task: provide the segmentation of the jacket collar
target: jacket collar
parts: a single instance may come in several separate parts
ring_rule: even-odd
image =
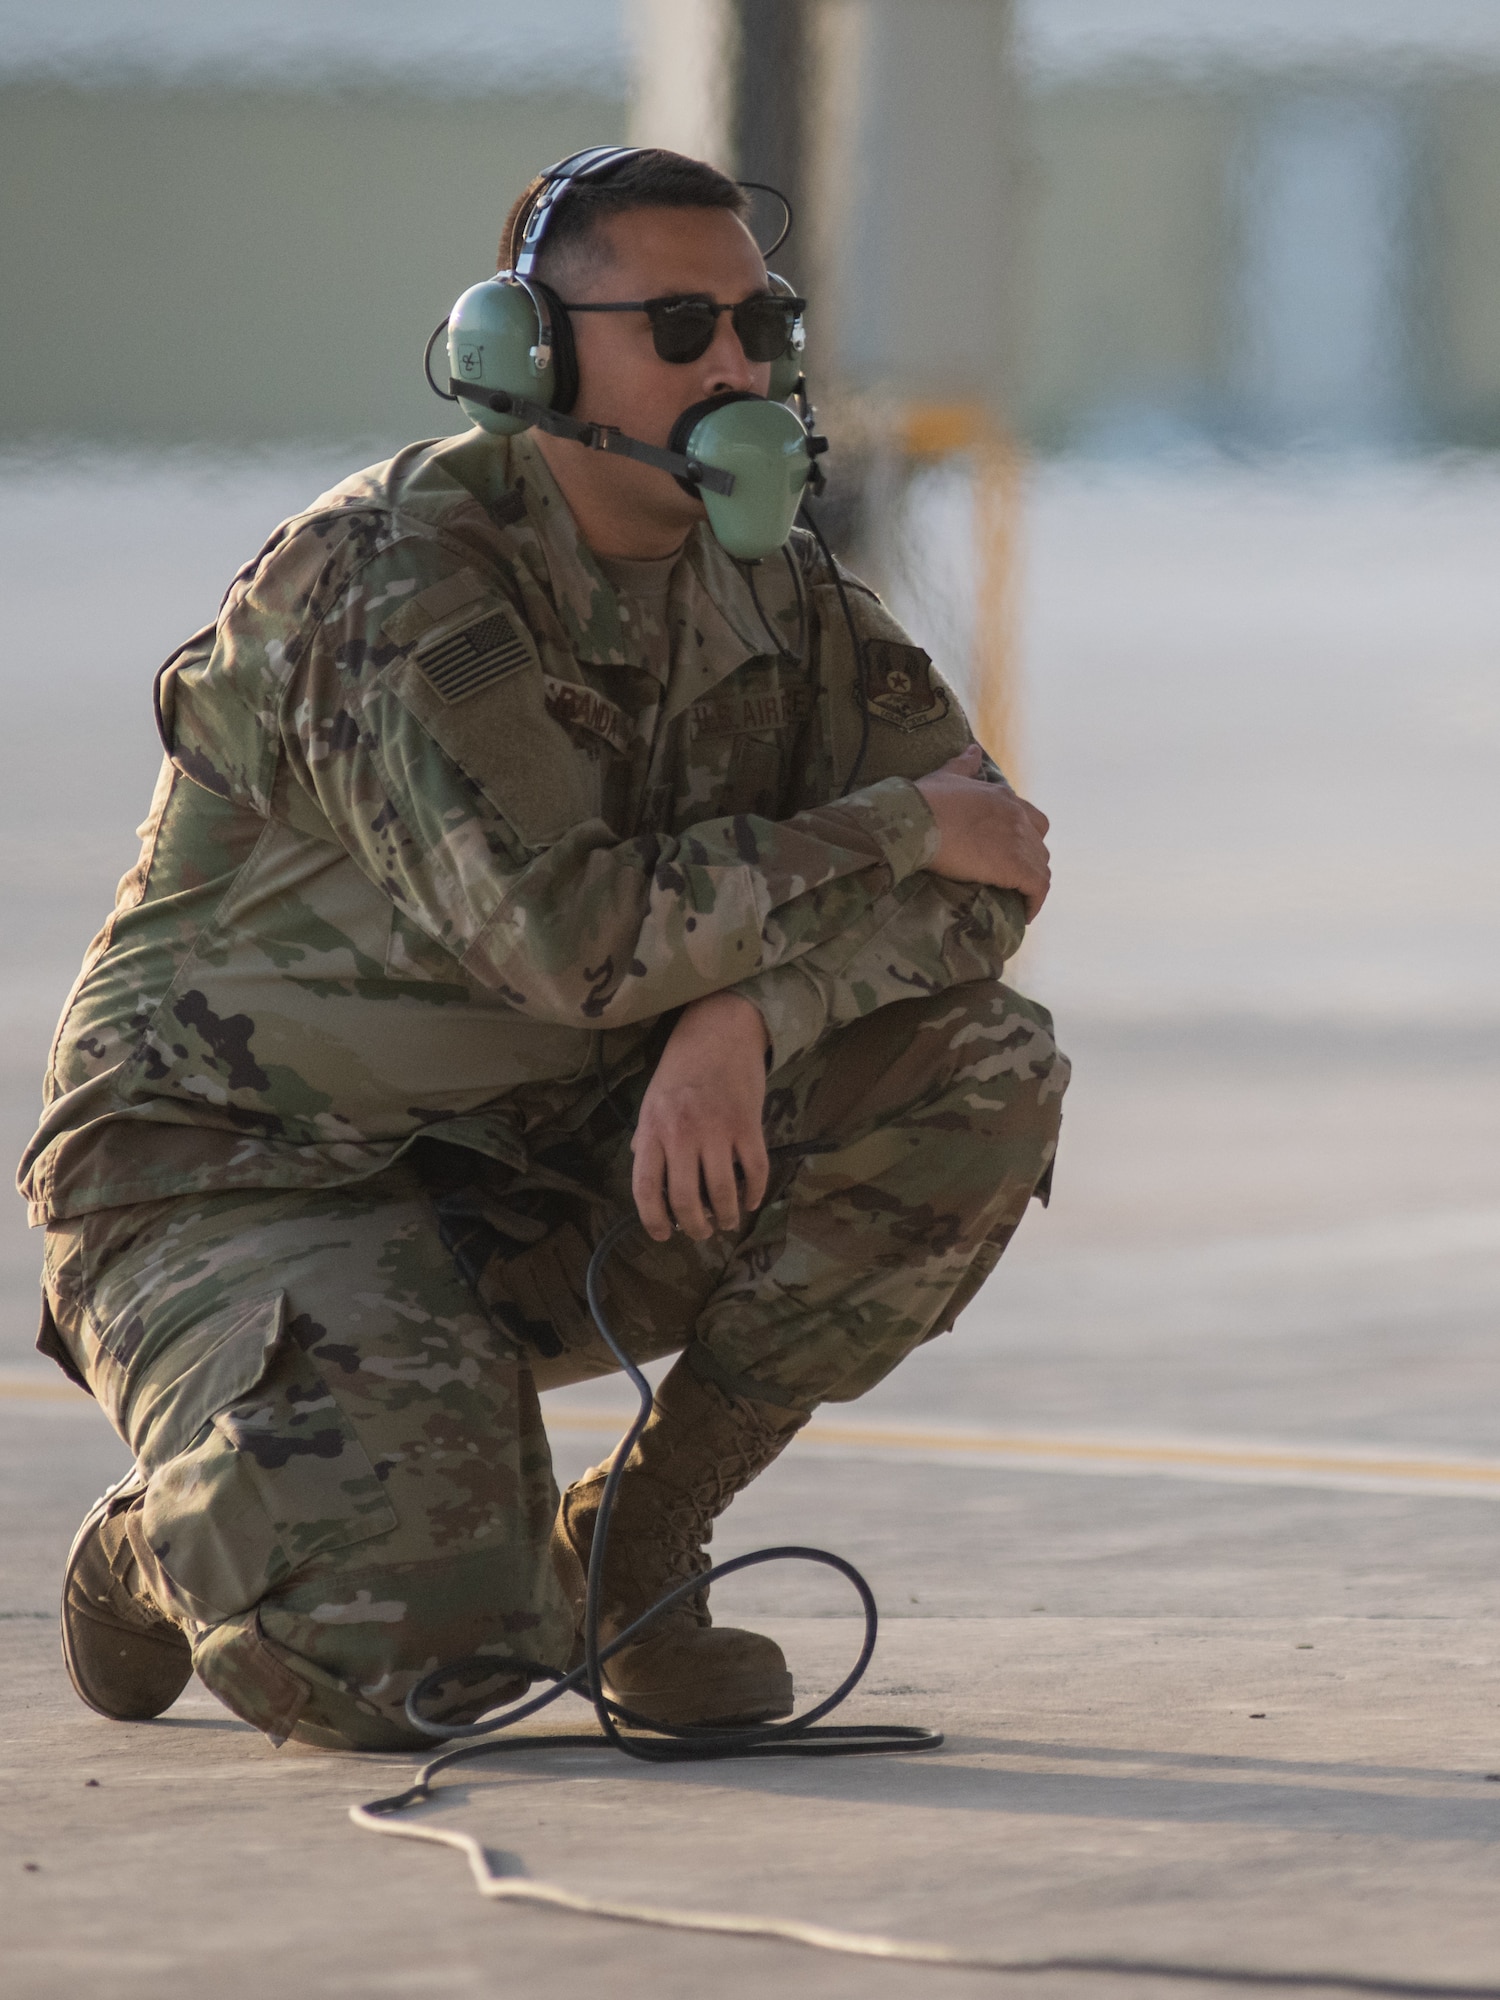
[[[650,670],[641,635],[620,617],[620,600],[580,535],[572,513],[533,438],[523,433],[505,441],[494,440],[494,465],[466,467],[462,484],[484,484],[489,513],[503,522],[499,536],[506,556],[527,566],[552,601],[570,651],[584,664]],[[690,532],[672,578],[667,612],[672,636],[668,716],[690,705],[749,660],[776,650],[755,603],[757,596],[771,626],[789,649],[797,643],[797,597],[784,562],[776,555],[756,567],[754,595],[745,568],[732,560],[702,521]],[[524,502],[524,514],[513,513],[506,503],[515,494]],[[458,449],[471,458],[475,443],[470,436]]]

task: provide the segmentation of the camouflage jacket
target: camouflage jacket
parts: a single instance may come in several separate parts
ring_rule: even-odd
[[[138,858],[86,959],[54,1039],[41,1124],[20,1170],[34,1221],[201,1189],[325,1186],[375,1173],[423,1132],[523,1166],[529,1133],[572,1126],[597,1106],[603,1086],[654,1059],[663,1014],[733,985],[761,1007],[780,1063],[836,1025],[901,997],[996,973],[1022,935],[1017,897],[949,884],[925,872],[936,830],[913,783],[970,740],[959,706],[871,592],[845,585],[869,658],[865,709],[834,582],[803,535],[751,574],[698,527],[672,573],[666,645],[653,646],[592,559],[535,445],[474,434],[415,447],[348,480],[281,527],[232,583],[218,619],[168,660],[157,685],[165,757]],[[839,795],[864,742],[858,788]]]

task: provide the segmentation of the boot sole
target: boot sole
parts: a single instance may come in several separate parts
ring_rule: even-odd
[[[190,1658],[180,1682],[168,1698],[152,1709],[122,1711],[117,1704],[113,1707],[90,1687],[76,1650],[68,1603],[71,1582],[79,1560],[94,1533],[122,1500],[127,1502],[145,1491],[146,1482],[136,1467],[109,1488],[90,1508],[72,1541],[64,1567],[61,1602],[60,1633],[63,1663],[74,1691],[89,1708],[111,1720],[146,1721],[160,1715],[177,1700],[192,1674]],[[165,1656],[180,1658],[179,1648],[186,1649],[187,1641],[177,1634],[178,1645],[165,1638],[157,1640],[147,1633],[129,1633],[132,1642],[161,1650]],[[108,1628],[108,1621],[90,1619],[91,1625]]]

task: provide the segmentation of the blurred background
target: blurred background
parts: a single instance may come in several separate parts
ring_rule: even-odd
[[[1500,1285],[1500,199],[1500,4],[1477,0],[550,0],[453,0],[419,11],[394,0],[0,0],[0,528],[7,742],[0,1119],[13,1158],[31,1129],[51,1022],[133,849],[157,760],[148,690],[158,660],[201,622],[277,520],[350,469],[452,423],[421,383],[421,343],[461,289],[492,270],[501,217],[533,170],[577,146],[627,138],[681,148],[789,189],[800,218],[782,267],[809,295],[812,384],[834,444],[829,524],[964,693],[986,742],[1053,818],[1057,886],[1015,976],[1054,1008],[1077,1067],[1053,1209],[1031,1225],[954,1342],[882,1396],[974,1400],[997,1422],[1397,1438],[1500,1450],[1493,1330]],[[39,1250],[15,1206],[0,1234],[4,1356],[25,1369]]]

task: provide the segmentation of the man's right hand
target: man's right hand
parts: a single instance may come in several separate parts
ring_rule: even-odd
[[[1024,901],[1028,922],[1035,919],[1050,888],[1050,857],[1044,838],[1050,824],[1045,815],[1005,785],[991,783],[979,777],[983,753],[977,742],[915,784],[931,809],[939,831],[939,850],[927,864],[928,871],[951,880],[1016,890]]]

